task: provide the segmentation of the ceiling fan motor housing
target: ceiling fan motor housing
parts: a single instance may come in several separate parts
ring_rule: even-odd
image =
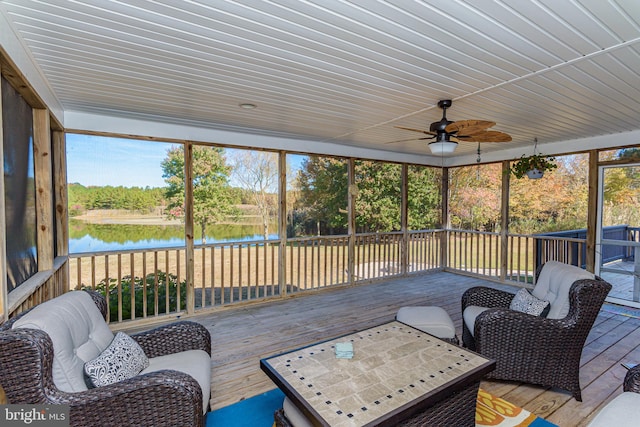
[[[441,100],[438,102],[438,106],[443,110],[443,116],[440,121],[431,123],[430,127],[430,131],[438,133],[438,139],[441,139],[441,133],[446,133],[445,128],[450,124],[454,122],[447,120],[446,115],[446,109],[452,105],[452,100]]]

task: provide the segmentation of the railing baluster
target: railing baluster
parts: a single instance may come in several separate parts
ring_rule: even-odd
[[[122,286],[122,275],[121,254],[117,254],[117,296],[118,306],[117,310],[118,322],[122,322],[122,307],[123,303]]]
[[[220,293],[220,297],[221,305],[224,305],[226,300],[225,289],[225,246],[221,246],[220,249],[221,253],[220,262],[220,273],[221,271],[220,284],[221,288]]]
[[[142,317],[145,318],[147,317],[147,277],[146,260],[147,262],[146,252],[143,252],[142,257],[142,271],[143,269],[142,276]]]

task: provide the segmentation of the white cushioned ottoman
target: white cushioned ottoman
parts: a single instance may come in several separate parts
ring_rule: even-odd
[[[455,344],[460,344],[456,335],[455,326],[449,315],[443,308],[435,306],[408,306],[400,308],[396,315],[396,320],[409,325],[424,332],[428,333],[437,337]]]
[[[634,427],[639,425],[639,420],[635,417],[640,406],[640,394],[629,391],[621,394],[616,397],[602,408],[596,415],[588,425],[588,427]]]

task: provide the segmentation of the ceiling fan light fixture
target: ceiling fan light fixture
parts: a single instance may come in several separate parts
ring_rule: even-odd
[[[432,154],[441,156],[443,155],[455,153],[454,152],[458,144],[452,141],[436,141],[428,144]]]

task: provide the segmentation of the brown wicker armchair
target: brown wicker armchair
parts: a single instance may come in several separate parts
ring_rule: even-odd
[[[476,316],[473,335],[468,326],[463,321],[463,345],[488,357],[496,360],[496,369],[488,374],[489,378],[520,381],[544,386],[557,387],[570,391],[577,401],[582,401],[579,380],[580,357],[587,336],[612,285],[595,276],[595,279],[582,279],[573,281],[569,289],[569,309],[566,317],[553,319],[536,316],[508,309],[515,294],[486,287],[476,287],[468,289],[462,296],[462,311],[470,306],[489,307]],[[536,278],[540,275],[541,269],[537,269]]]
[[[4,388],[9,402],[13,404],[66,404],[70,406],[70,425],[75,426],[95,426],[99,425],[128,426],[204,426],[203,393],[199,384],[191,375],[174,370],[162,370],[139,375],[126,380],[80,392],[64,392],[54,385],[52,373],[53,356],[54,352],[51,338],[45,331],[26,328],[12,329],[13,324],[27,312],[0,325],[0,385]],[[211,355],[211,338],[206,328],[194,322],[181,321],[131,336],[137,341],[149,358],[190,350],[203,350]],[[104,297],[94,292],[88,292],[106,319],[106,303]]]
[[[640,365],[636,365],[636,366],[628,370],[625,376],[623,384],[623,392],[631,392],[640,393]]]

